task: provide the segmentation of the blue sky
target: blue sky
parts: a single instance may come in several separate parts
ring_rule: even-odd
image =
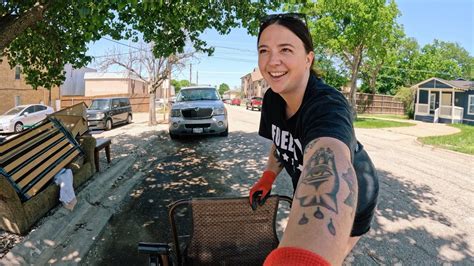
[[[421,46],[430,43],[435,39],[458,43],[474,57],[474,0],[396,0],[401,14],[397,21],[403,25],[406,35],[415,38]],[[173,73],[173,79],[189,79],[190,71],[189,65],[192,64],[192,81],[196,82],[197,74],[199,84],[219,85],[226,82],[231,88],[240,87],[241,82],[240,78],[247,73],[251,72],[257,66],[256,37],[248,35],[245,29],[234,29],[227,35],[220,35],[213,30],[208,30],[202,34],[202,39],[215,48],[214,56],[199,55],[193,60],[187,63],[186,68]],[[102,55],[114,46],[126,52],[128,48],[106,40],[102,39],[91,45],[87,55]],[[133,45],[126,40],[122,43]],[[89,66],[95,68],[94,62]],[[119,69],[111,69],[112,72]]]

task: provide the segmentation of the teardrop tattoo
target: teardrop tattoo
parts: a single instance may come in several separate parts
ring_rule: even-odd
[[[333,224],[332,218],[331,217],[330,222],[328,225],[328,229],[330,233],[334,236],[336,235],[336,230]]]
[[[314,213],[314,217],[318,219],[323,219],[324,217],[324,215],[321,211],[319,207],[317,207],[317,211]]]
[[[299,221],[299,225],[303,225],[308,223],[309,221],[309,220],[305,215],[304,213],[303,216]]]

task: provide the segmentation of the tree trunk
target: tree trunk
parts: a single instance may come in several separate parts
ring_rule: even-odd
[[[375,68],[373,72],[372,72],[370,77],[369,86],[371,89],[372,94],[375,94],[376,92],[376,80],[381,69],[382,65],[383,64],[378,64]]]
[[[6,47],[7,48],[14,39],[21,34],[28,28],[33,26],[39,21],[43,20],[43,14],[47,8],[49,4],[37,4],[31,8],[31,9],[19,16],[17,15],[12,15],[8,14],[0,18],[0,36],[3,36],[0,39],[0,57]]]
[[[156,118],[155,101],[156,92],[155,91],[151,91],[149,95],[149,121],[148,125],[156,125],[157,123]]]
[[[351,69],[350,92],[350,104],[353,110],[353,118],[356,119],[357,117],[357,107],[356,100],[357,86],[356,81],[357,83],[358,72],[360,64],[360,59],[358,56],[353,59],[355,60],[352,65]]]

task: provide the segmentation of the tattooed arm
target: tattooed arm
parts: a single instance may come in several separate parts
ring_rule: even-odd
[[[324,137],[312,141],[305,147],[303,168],[295,193],[288,223],[279,247],[297,247],[311,251],[324,257],[333,265],[341,265],[344,259],[354,219],[358,193],[357,180],[350,159],[350,151],[344,143],[334,138]]]
[[[272,144],[272,146],[270,150],[269,156],[266,167],[266,171],[268,170],[273,172],[277,175],[282,171],[283,167],[283,163],[280,157],[277,152],[277,150],[275,144]]]

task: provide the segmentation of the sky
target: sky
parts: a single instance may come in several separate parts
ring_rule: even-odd
[[[398,22],[403,25],[406,36],[415,38],[421,47],[426,44],[431,43],[436,39],[448,42],[456,42],[468,51],[474,57],[474,0],[395,0],[401,13]],[[212,57],[202,54],[197,55],[195,59],[187,62],[186,67],[180,70],[175,70],[172,75],[172,79],[182,80],[190,78],[190,65],[192,70],[191,81],[195,83],[217,86],[224,82],[232,88],[240,88],[241,82],[241,77],[252,71],[257,65],[256,36],[249,36],[245,28],[235,28],[227,35],[220,35],[214,30],[207,30],[200,37],[216,49]],[[125,45],[135,45],[128,41],[121,41],[124,45],[120,45],[104,38],[94,43],[89,45],[88,55],[101,56],[114,47],[121,49],[126,53],[129,49]],[[97,68],[96,62],[92,62],[88,67]],[[120,71],[120,69],[111,69],[108,71]]]

